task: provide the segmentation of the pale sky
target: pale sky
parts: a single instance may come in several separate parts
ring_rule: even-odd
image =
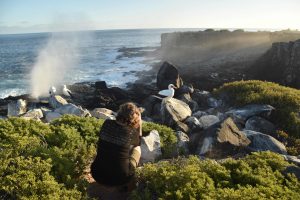
[[[123,29],[160,28],[247,28],[296,29],[300,29],[300,0],[193,0],[47,0],[0,0],[0,33],[18,33],[59,31],[78,30]]]

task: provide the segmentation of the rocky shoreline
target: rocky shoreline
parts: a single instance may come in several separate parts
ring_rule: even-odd
[[[142,117],[144,121],[165,125],[173,129],[178,141],[176,149],[170,154],[174,157],[190,155],[221,160],[228,157],[239,158],[256,151],[271,151],[280,154],[287,160],[300,166],[300,156],[294,156],[288,155],[287,140],[279,135],[280,126],[272,121],[271,117],[277,108],[267,104],[260,104],[232,105],[228,103],[228,94],[224,93],[217,95],[211,90],[227,82],[249,79],[258,72],[257,68],[252,68],[252,72],[246,71],[233,70],[232,66],[222,69],[213,67],[209,69],[205,67],[198,68],[195,75],[195,68],[184,68],[185,66],[178,67],[169,62],[159,62],[165,58],[162,53],[163,49],[159,47],[155,48],[123,48],[119,50],[126,57],[147,56],[152,57],[152,67],[150,71],[134,72],[139,78],[135,83],[128,84],[126,90],[118,87],[108,87],[105,81],[76,83],[67,87],[74,93],[72,98],[62,95],[59,88],[57,95],[36,99],[27,94],[0,99],[0,120],[9,117],[16,117],[48,123],[66,114],[76,115],[82,117],[93,117],[101,119],[115,119],[117,111],[120,105],[126,102],[133,102],[144,109]],[[258,69],[267,71],[270,66],[280,66],[278,71],[283,70],[282,76],[270,80],[286,85],[291,85],[297,87],[299,69],[298,65],[299,41],[275,44],[258,62],[256,66],[264,66]],[[160,133],[152,129],[149,135],[144,135],[142,145],[143,154],[142,158],[143,162],[152,162],[160,158],[161,152]],[[174,98],[168,99],[158,95],[159,91],[167,88],[170,83],[176,87]],[[294,174],[300,174],[300,168],[296,166]],[[158,60],[153,64],[153,58]],[[259,80],[266,80],[260,76]]]
[[[178,141],[178,148],[176,152],[184,152],[184,155],[194,154],[216,159],[220,159],[229,157],[240,157],[254,151],[264,151],[269,150],[283,155],[286,159],[291,160],[298,165],[300,165],[300,158],[288,155],[284,142],[276,139],[277,125],[270,122],[270,116],[275,108],[270,105],[262,104],[251,104],[240,107],[235,107],[229,106],[226,102],[226,95],[217,96],[208,91],[203,91],[186,84],[175,66],[165,61],[160,68],[157,75],[157,82],[154,84],[146,84],[136,83],[129,86],[127,90],[116,87],[107,87],[106,83],[102,81],[91,83],[81,83],[68,86],[73,93],[73,98],[67,97],[59,94],[37,100],[32,98],[28,95],[23,95],[16,97],[8,97],[0,101],[0,112],[3,118],[15,116],[27,119],[42,121],[48,123],[55,119],[60,117],[65,114],[71,114],[83,117],[94,117],[104,119],[114,119],[118,107],[123,103],[130,101],[137,103],[137,105],[144,108],[143,117],[143,121],[153,122],[165,125],[175,130]],[[177,87],[174,98],[169,99],[159,98],[157,94],[159,90],[164,89],[171,83]],[[159,142],[159,133],[150,133],[152,143],[146,143],[156,149],[160,149]],[[153,151],[153,154],[145,153],[144,162],[152,161],[159,157],[159,153]]]

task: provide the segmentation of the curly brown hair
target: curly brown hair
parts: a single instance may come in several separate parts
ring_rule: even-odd
[[[135,128],[138,128],[140,124],[140,119],[141,111],[135,104],[130,102],[131,103],[126,103],[121,105],[118,112],[116,119],[119,123],[124,124],[127,126]]]

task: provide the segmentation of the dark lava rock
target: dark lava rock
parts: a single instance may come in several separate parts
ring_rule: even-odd
[[[161,100],[156,97],[153,95],[152,95],[148,97],[142,102],[142,107],[144,107],[145,108],[144,115],[149,116],[149,117],[154,114],[158,114],[159,113],[155,113],[154,105],[159,104],[159,109],[160,111],[160,106]]]
[[[183,85],[178,89],[176,91],[176,95],[181,96],[179,95],[186,94],[190,94],[194,93],[194,89],[192,85]]]
[[[203,129],[202,125],[201,124],[197,118],[193,116],[188,117],[185,121],[185,124],[187,124],[189,128],[193,131],[195,130],[199,130]]]
[[[189,93],[184,93],[186,94],[183,94],[176,99],[178,99],[188,104],[192,111],[194,112],[198,110],[199,108],[199,106],[197,102],[192,99]]]
[[[135,102],[141,103],[148,97],[154,94],[157,94],[157,90],[156,86],[150,83],[147,83],[145,80],[145,83],[134,83],[129,85],[128,88],[128,92],[132,94],[132,97]]]
[[[173,65],[168,62],[164,62],[160,68],[157,75],[157,86],[159,90],[167,89],[169,84],[172,84],[178,88],[180,88],[183,84],[182,80],[180,76],[177,68]]]
[[[282,154],[286,154],[287,153],[284,144],[283,144],[271,136],[258,132],[253,131],[249,130],[244,130],[243,132],[245,133],[248,139],[250,139],[251,142],[248,147],[253,151],[267,151],[267,150],[278,153]]]
[[[274,135],[276,131],[276,128],[274,124],[263,118],[258,116],[255,116],[250,118],[246,121],[245,128],[245,129],[254,131],[259,132],[270,135]]]
[[[6,100],[0,99],[0,116],[6,116],[7,114],[7,110],[8,106],[7,108],[8,102]]]
[[[131,96],[128,91],[122,89],[117,87],[107,88],[105,90],[105,83],[101,82],[102,83],[98,83],[97,89],[91,85],[94,85],[90,83],[83,83],[75,84],[70,86],[70,90],[72,91],[74,98],[72,98],[72,103],[77,104],[75,105],[80,105],[85,108],[92,109],[102,107],[110,109],[115,111],[118,110],[119,106],[123,103],[130,101],[131,101]]]
[[[235,109],[233,109],[225,113],[235,118],[234,119],[234,120],[239,121],[245,121],[251,117],[254,116],[258,116],[269,117],[271,113],[275,108],[269,105],[259,104],[250,104],[243,107]]]
[[[33,98],[28,94],[21,94],[23,95],[15,96],[9,96],[3,99],[6,101],[15,101],[19,99],[22,99],[28,101],[26,102],[33,101]]]
[[[95,82],[95,89],[98,90],[96,89],[104,90],[102,89],[107,89],[107,85],[105,81],[99,81]]]
[[[115,111],[118,110],[119,106],[124,103],[131,101],[131,98],[129,93],[128,92],[117,87],[114,87],[103,90],[96,90],[95,93],[94,97],[90,101],[88,106],[85,107],[90,108],[102,107],[110,109]]]
[[[245,149],[250,143],[250,141],[242,131],[240,131],[231,118],[228,118],[223,121],[216,124],[199,133],[198,136],[193,138],[194,141],[191,143],[197,143],[196,154],[200,155],[204,155],[211,158],[223,158],[248,151]]]
[[[212,97],[211,96],[210,92],[206,91],[204,91],[196,90],[191,96],[194,101],[196,101],[201,108],[207,108],[208,106],[208,98]]]

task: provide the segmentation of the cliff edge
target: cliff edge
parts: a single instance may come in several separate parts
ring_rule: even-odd
[[[256,62],[250,70],[250,73],[253,74],[253,78],[257,79],[270,81],[279,83],[291,87],[300,88],[300,40],[292,42],[284,42],[274,43],[270,49],[259,59]]]
[[[240,29],[235,31],[222,30],[216,31],[209,29],[208,30],[196,32],[184,32],[166,33],[161,35],[161,54],[162,60],[167,60],[178,66],[180,72],[185,80],[194,83],[196,87],[201,88],[211,89],[219,86],[226,82],[254,78],[264,80],[267,78],[258,76],[261,71],[249,70],[250,69],[257,69],[265,63],[267,63],[269,58],[262,59],[268,51],[273,48],[278,44],[283,45],[283,43],[293,41],[300,39],[300,31],[290,31],[290,30],[271,32],[264,31],[260,32],[246,32]],[[267,79],[275,82],[286,83],[286,82],[277,80],[276,76],[274,79]],[[285,56],[279,56],[280,62],[286,62]],[[294,85],[294,79],[289,86],[298,87],[300,85]],[[295,48],[293,55],[296,54],[299,50]],[[284,70],[277,66],[279,73]],[[289,49],[289,47],[283,47],[283,49]]]

